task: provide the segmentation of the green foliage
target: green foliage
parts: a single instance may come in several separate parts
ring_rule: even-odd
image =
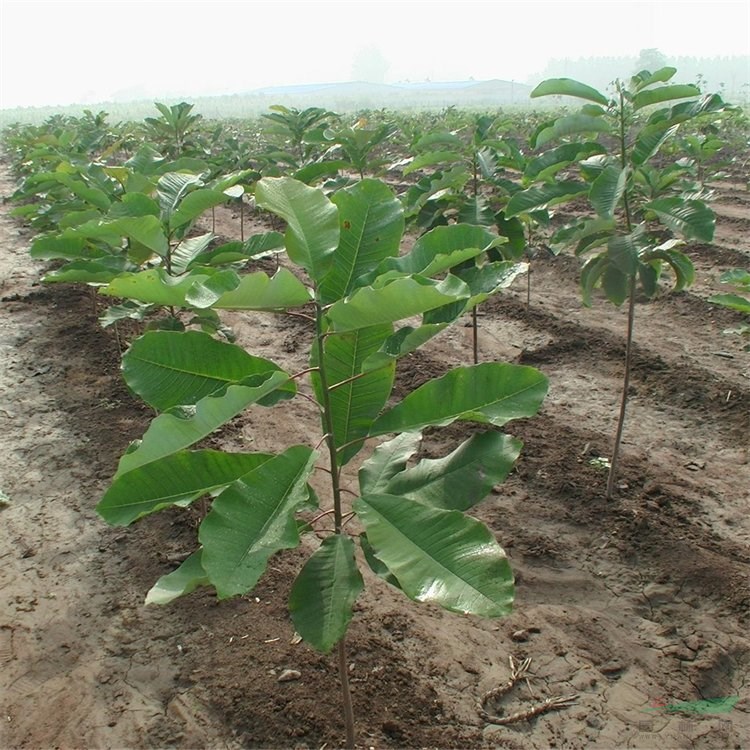
[[[482,228],[457,224],[427,233],[411,251],[399,256],[404,220],[399,202],[384,184],[367,179],[329,197],[290,178],[262,178],[256,189],[257,202],[286,220],[285,244],[290,260],[304,271],[312,286],[302,297],[289,296],[276,308],[306,315],[312,299],[315,334],[307,368],[320,415],[326,460],[313,448],[297,444],[274,454],[236,453],[194,449],[193,445],[246,408],[268,407],[296,396],[298,376],[286,373],[277,365],[200,332],[151,331],[135,341],[123,359],[123,374],[130,388],[160,412],[139,443],[123,456],[112,484],[97,509],[109,523],[126,524],[170,505],[184,506],[209,493],[213,499],[199,530],[199,549],[177,570],[163,577],[149,593],[148,601],[164,603],[206,584],[215,588],[220,599],[252,590],[274,552],[299,545],[301,533],[314,532],[324,538],[301,570],[290,595],[290,611],[297,631],[315,648],[327,652],[343,638],[363,582],[354,539],[373,568],[415,601],[433,601],[451,610],[488,616],[507,615],[513,599],[513,578],[506,557],[490,531],[463,512],[482,500],[510,471],[521,449],[520,442],[496,430],[510,420],[534,415],[546,394],[547,379],[532,368],[496,363],[454,368],[393,403],[392,394],[397,360],[451,323],[497,287],[499,279],[515,271],[508,262],[481,283],[446,273],[457,257],[471,257],[501,239]],[[407,466],[425,428],[463,420],[493,428],[473,435],[443,459],[426,459]],[[346,468],[368,440],[377,444],[360,469],[360,497],[350,505],[340,491]],[[310,483],[314,468],[323,462],[331,473],[331,487],[322,502]],[[139,279],[135,300],[152,301],[146,287],[162,281]],[[189,296],[183,281],[169,287],[172,305]],[[234,305],[234,289],[209,303],[212,310]],[[111,282],[109,291],[126,297],[127,275]],[[326,534],[314,519],[332,515],[333,533]],[[169,197],[180,194],[179,181],[170,181]],[[240,287],[257,274],[238,277]],[[421,316],[421,326],[406,325]]]

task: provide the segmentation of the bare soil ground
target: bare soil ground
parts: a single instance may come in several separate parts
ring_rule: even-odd
[[[483,621],[412,603],[370,576],[350,630],[349,657],[360,746],[378,748],[741,748],[750,741],[750,360],[742,338],[721,333],[740,324],[740,315],[706,303],[724,269],[749,265],[750,195],[741,185],[726,182],[714,207],[719,218],[715,244],[689,246],[699,277],[692,290],[637,306],[635,362],[621,476],[615,501],[603,500],[606,474],[596,460],[610,455],[623,368],[625,313],[604,302],[582,309],[577,286],[577,260],[567,257],[534,260],[530,310],[523,283],[481,308],[481,358],[531,364],[550,376],[550,393],[538,417],[508,426],[525,444],[515,472],[476,512],[506,548],[518,580],[515,614],[504,620]],[[143,606],[146,590],[194,548],[197,511],[163,512],[125,529],[108,529],[93,512],[125,446],[144,431],[151,414],[130,397],[119,376],[119,342],[96,322],[102,305],[86,289],[38,284],[41,267],[27,259],[28,235],[4,213],[0,218],[0,488],[10,500],[0,513],[5,540],[0,553],[0,748],[331,748],[344,743],[334,660],[296,643],[285,609],[286,594],[303,558],[299,551],[272,558],[269,572],[252,594],[219,604],[209,592],[199,592],[165,609]],[[317,424],[301,403],[249,412],[215,438],[222,446],[277,450],[317,434]],[[252,352],[294,367],[302,364],[310,334],[299,321],[265,316],[232,316],[229,321]],[[506,726],[486,724],[476,712],[480,696],[509,679],[509,657],[532,660],[530,675],[507,695],[498,711],[509,715],[555,695],[579,694],[576,706]],[[456,327],[401,364],[397,387],[404,390],[471,358],[470,327]],[[467,435],[465,425],[429,433],[423,455],[440,455]],[[724,714],[675,704],[713,698],[738,699]],[[232,239],[239,234],[238,217],[219,210],[217,232]],[[279,682],[286,669],[297,670],[299,679]],[[0,190],[6,196],[13,188],[5,175]]]

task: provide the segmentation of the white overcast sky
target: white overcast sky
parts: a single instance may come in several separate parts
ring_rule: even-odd
[[[657,48],[666,55],[706,57],[750,54],[750,2],[743,0],[574,1],[378,0],[315,1],[121,0],[0,0],[0,108],[101,102],[131,91],[149,96],[194,95],[241,92],[267,86],[352,80],[353,62],[366,50],[377,50],[388,63],[384,82],[431,80],[438,81],[499,78],[523,82],[544,68],[548,58],[637,55],[642,48]]]

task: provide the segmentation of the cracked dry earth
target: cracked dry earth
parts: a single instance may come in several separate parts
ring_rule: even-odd
[[[508,425],[525,445],[515,473],[476,510],[506,548],[518,579],[515,613],[503,621],[482,621],[412,604],[371,577],[350,629],[349,654],[360,747],[646,748],[742,748],[750,740],[750,356],[739,337],[721,333],[741,322],[738,314],[707,304],[723,269],[749,265],[750,195],[740,184],[719,184],[715,244],[688,246],[699,274],[692,290],[638,305],[633,380],[617,499],[603,500],[606,474],[597,464],[611,452],[624,350],[625,312],[602,302],[582,309],[577,288],[577,261],[567,257],[534,260],[530,310],[523,283],[481,308],[481,358],[532,364],[550,377],[550,394],[538,417]],[[19,748],[312,748],[341,746],[344,739],[334,661],[295,642],[283,603],[303,556],[297,551],[273,558],[268,574],[250,595],[218,604],[209,592],[199,592],[165,609],[145,608],[142,600],[151,583],[192,551],[198,511],[162,512],[127,529],[108,529],[92,511],[128,441],[141,435],[150,417],[128,394],[118,375],[119,343],[95,321],[101,305],[86,289],[38,284],[42,268],[27,260],[28,235],[5,214],[0,219],[0,389],[0,487],[10,501],[0,513],[5,541],[0,552],[0,747]],[[302,402],[244,414],[213,440],[227,449],[276,450],[293,442],[317,440],[317,424]],[[234,315],[228,321],[252,352],[298,368],[311,335],[298,320]],[[396,384],[400,392],[471,358],[470,328],[459,325],[404,362]],[[490,709],[505,716],[531,708],[550,697],[577,694],[576,705],[502,727],[481,721],[476,705],[483,694],[510,679],[509,657],[531,660],[530,671]],[[455,425],[427,434],[422,455],[441,455],[467,436],[467,427]],[[237,216],[217,210],[217,232],[230,239],[238,235]],[[723,712],[715,712],[703,699],[723,699]],[[283,670],[296,670],[298,679],[279,682]],[[13,189],[6,175],[2,194]]]

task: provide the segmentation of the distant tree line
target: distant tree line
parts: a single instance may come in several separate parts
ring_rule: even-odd
[[[669,57],[656,49],[643,49],[638,57],[620,57],[552,58],[544,69],[529,82],[533,84],[548,78],[567,77],[576,79],[600,89],[606,89],[615,79],[626,77],[643,69],[655,70],[668,64],[678,69],[676,83],[698,83],[703,90],[722,93],[730,102],[746,104],[750,103],[750,55],[704,58],[692,56]]]

